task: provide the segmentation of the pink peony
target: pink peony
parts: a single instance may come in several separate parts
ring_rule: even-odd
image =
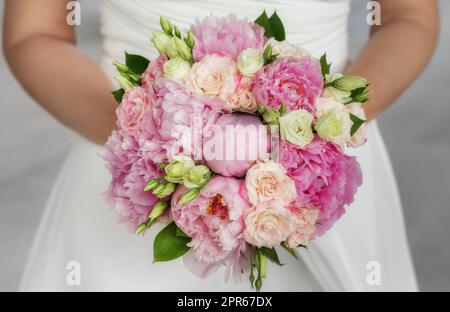
[[[258,160],[267,158],[266,152],[268,144],[267,139],[267,129],[258,117],[247,114],[224,114],[216,121],[211,130],[205,133],[203,149],[203,156],[208,166],[213,172],[229,177],[240,177],[244,176],[248,169]]]
[[[126,134],[131,135],[136,135],[139,130],[140,125],[144,114],[149,104],[148,103],[146,94],[143,88],[139,87],[134,87],[126,91],[124,95],[121,103],[116,111],[118,121],[118,125]]]
[[[218,17],[210,16],[196,23],[192,28],[195,38],[195,44],[193,52],[195,62],[202,60],[206,55],[217,54],[230,57],[235,60],[242,51],[248,48],[262,48],[264,45],[264,29],[246,19],[238,19],[235,15],[231,14],[226,17]]]
[[[248,259],[248,248],[245,244],[243,234],[244,230],[243,213],[249,206],[248,202],[240,196],[240,191],[242,184],[241,180],[216,176],[208,184],[202,191],[198,198],[186,205],[178,205],[179,198],[188,190],[183,186],[179,186],[172,198],[172,204],[171,213],[173,219],[181,230],[193,239],[189,244],[197,260],[205,265],[214,265],[217,267],[221,265],[231,266],[234,273],[240,274],[241,270],[248,269],[249,262],[242,259]],[[206,272],[197,268],[193,269],[194,273]]]
[[[162,174],[151,159],[145,159],[139,155],[139,145],[133,137],[127,136],[120,131],[114,131],[106,144],[105,149],[102,154],[112,175],[112,180],[109,188],[106,194],[107,200],[111,206],[113,213],[119,222],[126,224],[130,231],[134,231],[138,225],[147,219],[149,213],[158,199],[149,192],[144,192],[144,186],[149,180]]]
[[[146,114],[145,119],[146,123],[141,128],[143,136],[141,144],[143,153],[148,153],[150,157],[158,160],[165,161],[178,155],[182,155],[189,156],[197,160],[201,158],[201,149],[203,137],[203,133],[213,125],[224,108],[224,103],[219,99],[206,96],[195,96],[188,94],[183,86],[174,80],[168,79],[157,79],[152,83],[151,87],[154,92],[151,97],[151,111]]]
[[[262,104],[268,108],[279,108],[282,104],[286,104],[287,111],[300,109],[304,109],[314,114],[315,110],[314,105],[317,97],[321,94],[323,86],[323,78],[320,64],[317,60],[310,58],[297,59],[290,57],[279,59],[268,65],[258,72],[254,79],[253,93],[258,103]]]
[[[319,210],[319,215],[317,229],[318,235],[321,235],[332,226],[332,224],[340,218],[345,211],[344,206],[352,203],[357,189],[362,183],[362,175],[360,167],[355,157],[348,156],[343,153],[340,148],[331,142],[327,142],[319,138],[315,138],[309,145],[302,149],[292,144],[285,142],[280,142],[280,161],[287,170],[287,174],[294,180],[297,191],[299,204],[303,207],[313,207]]]

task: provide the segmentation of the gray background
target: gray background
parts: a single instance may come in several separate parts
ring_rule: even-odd
[[[441,1],[442,30],[440,44],[432,62],[426,71],[402,97],[396,104],[379,118],[379,124],[392,159],[402,198],[410,243],[421,289],[427,291],[450,291],[450,247],[448,243],[450,235],[450,68],[448,59],[450,54],[450,1]],[[0,291],[16,290],[39,218],[52,184],[74,138],[74,134],[56,122],[24,93],[9,71],[2,55],[0,59],[0,155]],[[85,1],[83,5],[82,26],[78,28],[80,48],[97,60],[100,52],[97,1]],[[366,40],[368,31],[365,21],[366,13],[364,1],[353,1],[353,9],[350,20],[351,50],[354,56]],[[0,0],[0,12],[3,16],[3,0]]]

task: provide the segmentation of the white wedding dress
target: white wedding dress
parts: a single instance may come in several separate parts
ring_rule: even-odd
[[[168,263],[152,264],[152,242],[157,229],[153,229],[144,237],[137,237],[129,233],[113,219],[103,195],[111,178],[99,154],[102,147],[83,141],[74,146],[57,179],[44,213],[20,287],[24,291],[250,291],[249,283],[225,282],[222,270],[205,279],[197,278],[185,268],[181,259]],[[298,261],[280,251],[285,267],[269,264],[263,291],[416,291],[417,286],[407,241],[398,191],[388,155],[375,121],[368,126],[369,140],[365,146],[351,152],[358,156],[364,175],[364,184],[359,190],[354,204],[347,208],[347,212],[325,236],[319,238],[310,245],[308,250],[299,250],[302,259]],[[168,0],[147,1],[105,0],[101,2],[103,45],[102,67],[111,78],[114,74],[111,62],[115,59],[122,60],[124,51],[142,54],[152,59],[156,55],[149,39],[152,31],[159,29],[159,15],[166,15],[184,31],[190,23],[211,13],[222,16],[232,12],[241,17],[256,18],[265,8],[269,13],[276,9],[284,23],[288,40],[302,46],[318,56],[326,51],[332,62],[334,71],[342,71],[347,63],[347,22],[350,6],[349,0],[331,0],[327,1],[309,0],[258,1],[254,0]],[[78,283],[74,285],[66,280],[74,273],[71,266],[74,262],[79,265]]]

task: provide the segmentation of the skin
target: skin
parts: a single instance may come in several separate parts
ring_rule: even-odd
[[[53,116],[66,125],[95,143],[103,144],[115,126],[115,110],[117,106],[110,93],[113,88],[109,80],[98,66],[76,48],[76,40],[73,27],[66,25],[66,0],[5,0],[3,46],[5,57],[12,71],[28,93]],[[368,119],[373,119],[390,106],[423,70],[431,57],[437,42],[439,30],[439,22],[438,5],[436,0],[381,0],[381,26],[371,27],[371,36],[360,54],[348,69],[347,73],[364,76],[370,83],[373,94],[370,101],[364,105]]]

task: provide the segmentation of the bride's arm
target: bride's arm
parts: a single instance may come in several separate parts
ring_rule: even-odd
[[[348,70],[348,72],[366,77],[371,85],[373,95],[370,101],[365,104],[368,119],[373,119],[390,106],[420,73],[428,62],[436,45],[439,31],[439,17],[437,0],[381,0],[381,25],[372,27],[370,39],[358,57]]]
[[[57,119],[94,142],[104,143],[110,131],[114,128],[115,120],[114,112],[116,105],[109,92],[112,88],[108,80],[96,64],[91,61],[88,57],[75,48],[76,40],[73,27],[66,24],[66,1],[56,0],[42,0],[38,1],[20,0],[5,0],[3,47],[6,58],[14,74],[30,95]]]

